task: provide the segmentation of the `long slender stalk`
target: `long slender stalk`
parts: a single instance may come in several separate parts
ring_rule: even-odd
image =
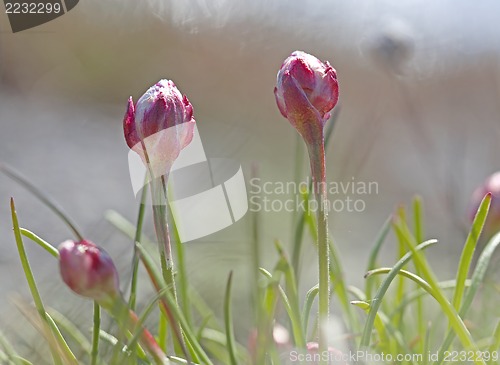
[[[318,231],[318,250],[319,272],[319,341],[318,341],[320,353],[327,350],[328,346],[327,342],[327,338],[321,327],[328,325],[329,311],[330,284],[329,279],[329,257],[328,230],[328,207],[326,183],[326,164],[324,142],[324,136],[322,131],[319,143],[314,143],[308,144],[309,155],[314,187],[314,191],[318,207],[317,211]]]
[[[153,206],[153,214],[155,230],[157,237],[159,250],[162,275],[167,287],[168,288],[177,307],[179,307],[174,276],[174,266],[171,245],[169,229],[167,218],[167,197],[166,190],[168,178],[168,174],[151,181],[151,190]],[[166,337],[166,323],[167,319],[163,314],[160,318],[160,331],[159,336],[161,345],[165,347]],[[185,348],[185,343],[180,344],[174,337],[174,345],[177,355],[183,353],[182,348]],[[172,331],[182,333],[179,323],[170,323]],[[183,337],[180,338],[183,342]]]
[[[94,309],[93,331],[92,339],[91,358],[91,365],[97,365],[99,346],[100,321],[100,312],[101,312],[99,304],[96,302],[94,302],[94,306],[93,311]]]

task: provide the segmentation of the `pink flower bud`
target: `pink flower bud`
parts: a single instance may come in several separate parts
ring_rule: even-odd
[[[308,143],[313,142],[319,130],[321,132],[325,123],[330,116],[330,112],[338,102],[339,94],[337,78],[335,69],[327,62],[322,62],[312,55],[299,51],[294,51],[283,63],[277,75],[277,85],[274,90],[278,107],[281,113],[298,131]]]
[[[60,258],[60,273],[64,282],[76,293],[85,297],[93,299],[101,303],[108,303],[116,298],[120,295],[118,275],[111,257],[101,248],[89,241],[85,240],[77,242],[67,240],[58,247]]]
[[[131,96],[128,102],[128,108],[123,121],[124,134],[128,146],[137,153],[156,178],[169,172],[180,151],[190,143],[193,137],[195,121],[193,117],[193,108],[187,97],[182,95],[173,82],[169,80],[161,80],[156,84],[148,89],[146,93],[138,100],[135,107]]]
[[[489,238],[494,234],[500,230],[500,172],[496,172],[487,178],[483,184],[476,188],[472,195],[469,207],[468,217],[471,223],[472,222],[483,198],[487,193],[491,193],[491,203],[487,219],[483,231],[484,237]]]

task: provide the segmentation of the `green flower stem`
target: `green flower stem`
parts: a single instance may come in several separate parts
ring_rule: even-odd
[[[92,341],[91,356],[91,365],[95,365],[97,364],[98,356],[99,344],[100,322],[100,311],[101,313],[100,307],[98,303],[94,301],[94,306],[93,311],[94,309],[93,331]]]
[[[326,166],[324,142],[324,136],[322,130],[320,140],[315,143],[308,144],[310,162],[315,194],[318,206],[317,218],[318,224],[318,249],[319,271],[319,339],[318,343],[320,352],[327,351],[328,345],[327,337],[321,327],[328,325],[329,311],[330,281],[329,283],[329,257],[328,230],[328,222],[326,178]]]
[[[158,242],[162,275],[167,287],[168,287],[177,306],[178,304],[174,275],[174,266],[172,254],[167,216],[167,212],[166,183],[168,179],[168,175],[151,180],[151,189],[153,209],[154,224]],[[160,324],[160,343],[165,347],[166,335],[166,330],[165,321],[167,320],[165,316],[161,316],[159,320],[164,322]],[[180,327],[178,323],[171,323],[173,331],[180,331]],[[177,349],[181,348],[180,344],[175,344]],[[175,352],[178,354],[179,350]]]

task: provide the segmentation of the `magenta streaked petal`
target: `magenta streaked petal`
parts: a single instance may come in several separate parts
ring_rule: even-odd
[[[330,112],[337,104],[339,96],[338,83],[335,69],[327,62],[322,62],[312,55],[299,51],[295,51],[284,61],[277,75],[277,85],[274,90],[276,101],[281,114],[286,117],[305,139],[318,138],[316,131],[323,127],[325,122],[330,117]],[[310,124],[316,124],[315,128]]]
[[[76,293],[85,297],[101,302],[111,300],[119,295],[119,284],[117,271],[111,258],[104,250],[88,240],[84,240],[77,242],[69,240],[60,244],[59,249],[59,264],[61,277],[68,287]]]

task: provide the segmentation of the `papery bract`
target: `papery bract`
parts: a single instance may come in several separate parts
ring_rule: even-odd
[[[111,258],[104,250],[88,240],[76,241],[68,240],[60,244],[59,249],[59,264],[61,277],[68,287],[76,293],[83,296],[97,301],[102,304],[110,303],[120,295],[118,274],[114,264]]]
[[[160,177],[168,173],[181,150],[189,144],[193,137],[195,121],[193,117],[193,108],[187,97],[182,95],[173,82],[169,80],[160,80],[145,93],[134,106],[132,97],[129,98],[127,111],[123,123],[124,133],[127,145],[139,155],[154,177]]]

